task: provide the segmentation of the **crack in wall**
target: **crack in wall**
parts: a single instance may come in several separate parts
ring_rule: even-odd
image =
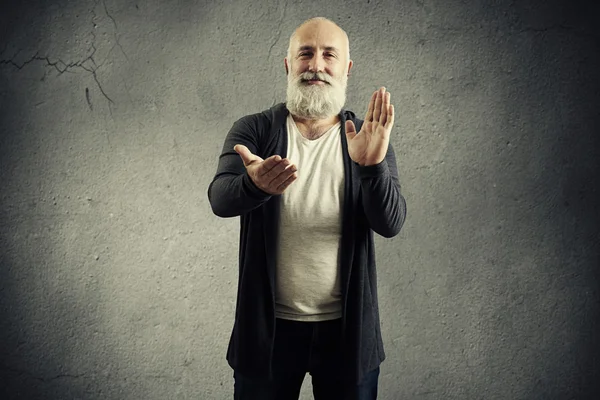
[[[59,374],[49,377],[42,377],[28,371],[14,368],[6,367],[0,367],[0,371],[16,374],[17,376],[21,376],[25,375],[32,379],[42,382],[47,383],[51,382],[55,380],[67,378],[76,379],[85,376],[85,374],[79,374],[75,375],[71,374]]]
[[[21,70],[29,64],[35,61],[45,61],[46,65],[54,68],[60,75],[69,72],[73,69],[79,68],[91,73],[99,89],[107,101],[114,104],[114,101],[107,95],[97,77],[97,70],[103,65],[97,66],[93,59],[93,55],[96,50],[94,46],[92,46],[94,50],[88,57],[83,60],[79,61],[66,63],[60,59],[54,62],[50,60],[50,57],[46,56],[47,57],[38,56],[39,52],[37,52],[29,59],[25,61],[20,65],[12,59],[4,59],[0,60],[0,65],[11,65],[19,70]],[[95,64],[93,68],[87,67],[84,65],[87,61],[91,61]]]
[[[87,86],[85,89],[86,100],[90,109],[90,111],[93,111],[93,105],[92,107],[90,96],[89,89]]]
[[[112,15],[108,12],[108,8],[107,8],[105,0],[102,0],[104,10],[106,14],[111,20],[113,24],[115,29],[114,34],[116,44],[118,45],[128,62],[130,60],[129,59],[121,44],[119,40],[118,31],[118,27],[116,22]]]
[[[268,55],[267,58],[270,59],[272,50],[277,42],[280,40],[281,35],[282,31],[281,28],[282,24],[285,19],[285,17],[287,9],[287,1],[286,3],[285,1],[283,10],[278,25],[277,23],[278,29],[278,31],[276,35],[275,34],[276,38],[271,45],[268,51]]]
[[[0,55],[3,55],[5,52],[8,46],[8,42],[9,41],[5,42],[4,46],[2,50],[1,52],[0,50]]]
[[[109,107],[109,111],[112,117],[112,107],[115,103],[104,88],[98,76],[98,71],[110,57],[114,49],[117,45],[128,62],[129,58],[122,45],[119,39],[118,28],[116,20],[110,13],[106,4],[105,0],[95,0],[94,7],[90,11],[92,15],[92,30],[89,32],[92,37],[92,41],[87,51],[89,55],[83,59],[76,61],[66,62],[59,58],[55,58],[50,55],[41,56],[39,50],[31,57],[19,64],[16,60],[17,55],[21,52],[20,48],[11,58],[4,58],[0,59],[0,65],[9,65],[19,70],[21,70],[32,62],[39,61],[44,62],[46,66],[54,68],[60,75],[64,73],[75,73],[79,70],[83,70],[91,75],[103,97],[107,100]],[[104,12],[114,27],[114,43],[104,58],[100,63],[96,62],[95,56],[97,51],[97,37],[95,31],[97,27],[96,20],[98,16],[94,8],[100,6],[100,1]],[[90,110],[93,110],[89,88],[86,88],[85,97]],[[0,54],[4,54],[9,45],[6,42]]]

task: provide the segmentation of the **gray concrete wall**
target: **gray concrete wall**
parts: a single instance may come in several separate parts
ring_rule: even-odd
[[[20,5],[3,2],[0,17],[0,399],[231,399],[234,379],[224,359],[234,314],[239,219],[220,219],[212,215],[206,195],[226,133],[236,119],[285,100],[284,56],[292,29],[307,18],[321,14],[338,22],[349,33],[354,68],[349,82],[348,107],[363,116],[372,90],[385,84],[398,112],[393,137],[409,217],[400,235],[390,240],[376,237],[382,324],[387,356],[380,379],[380,399],[599,399],[599,213],[598,209],[600,28],[598,7],[591,2],[541,1],[312,1],[209,2],[151,0],[146,2],[37,0]],[[308,375],[301,399],[311,399]]]

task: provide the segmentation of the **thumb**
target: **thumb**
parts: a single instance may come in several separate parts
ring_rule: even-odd
[[[257,157],[253,154],[250,151],[247,147],[243,145],[237,144],[238,145],[234,146],[234,150],[240,155],[245,166],[247,166],[257,159]]]
[[[357,135],[356,130],[354,123],[350,120],[347,120],[345,123],[345,127],[347,139],[350,140],[355,139],[353,138]]]

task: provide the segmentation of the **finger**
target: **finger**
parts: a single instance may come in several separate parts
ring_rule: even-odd
[[[383,97],[381,108],[380,123],[384,125],[385,126],[388,117],[388,113],[390,102],[390,98],[391,96],[389,92],[386,92]]]
[[[373,119],[373,113],[375,105],[375,101],[377,96],[378,91],[375,91],[371,97],[368,108],[367,113],[365,117],[365,121],[372,121]]]
[[[394,110],[395,112],[394,107],[393,105],[389,105],[388,118],[386,123],[387,125],[387,127],[393,127],[394,123],[394,117],[395,115]]]
[[[268,185],[270,188],[275,189],[287,179],[291,175],[297,171],[296,165],[290,163],[283,168],[283,169],[279,166],[273,169],[275,175],[269,178]],[[283,162],[280,164],[284,164]]]
[[[259,175],[266,184],[270,186],[272,181],[287,168],[291,165],[291,161],[286,158],[277,163],[274,167],[269,170],[262,169],[264,170],[259,171]]]
[[[286,190],[288,186],[298,178],[296,171],[293,174],[289,176],[286,180],[277,187],[277,192],[282,193]]]
[[[277,191],[279,186],[289,178],[293,174],[297,171],[296,165],[290,164],[282,171],[276,176],[272,179],[268,180],[267,187],[270,191]]]
[[[280,156],[278,155],[273,155],[265,160],[262,165],[260,171],[259,169],[258,175],[259,177],[269,173],[272,169],[279,165],[282,160]]]
[[[243,156],[242,152],[243,153],[246,153],[244,152],[249,151],[247,147],[243,145],[238,144],[236,145],[235,145],[233,149],[241,156]]]
[[[238,144],[234,146],[234,150],[240,155],[245,166],[247,166],[256,160],[256,156],[253,155],[247,147],[243,145]]]
[[[379,121],[381,112],[381,109],[382,99],[385,89],[382,87],[377,93],[377,98],[375,102],[375,106],[373,116],[373,121]]]
[[[347,140],[351,141],[357,135],[356,130],[354,123],[350,120],[347,120],[345,124],[345,128],[347,139]]]

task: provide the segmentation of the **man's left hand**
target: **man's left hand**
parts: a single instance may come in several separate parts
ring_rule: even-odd
[[[388,149],[390,135],[394,122],[394,107],[390,103],[390,94],[383,86],[372,95],[361,131],[357,135],[355,126],[352,121],[347,120],[345,125],[349,156],[355,162],[362,166],[376,165],[383,161]]]

